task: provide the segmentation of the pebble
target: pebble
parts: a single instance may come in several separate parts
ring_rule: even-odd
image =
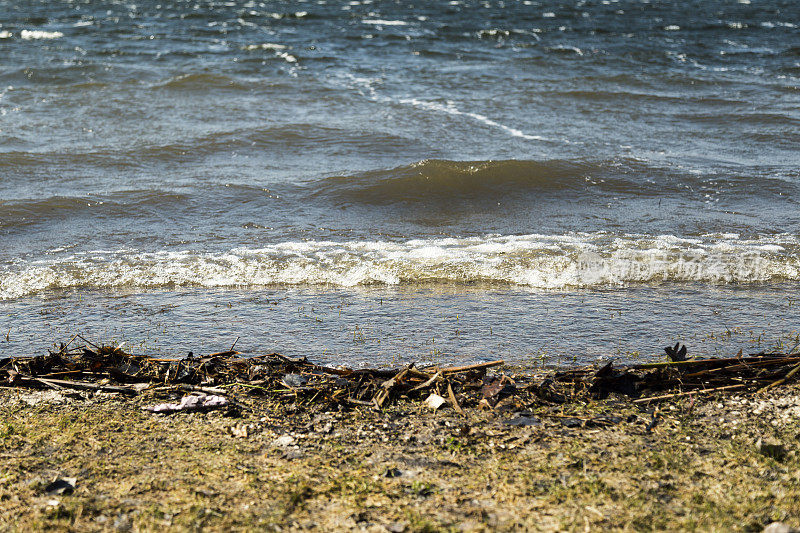
[[[800,529],[792,527],[782,522],[774,522],[764,527],[763,533],[800,533]]]
[[[784,445],[776,441],[759,439],[756,444],[757,451],[762,455],[778,460],[780,460],[784,458],[786,454],[786,449]]]
[[[295,438],[289,435],[284,435],[275,439],[273,443],[275,446],[282,447],[286,447],[294,445],[296,441]]]

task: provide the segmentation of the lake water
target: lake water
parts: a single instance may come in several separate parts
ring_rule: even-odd
[[[385,364],[492,359],[555,364],[652,356],[681,339],[693,355],[725,355],[795,345],[800,329],[796,303],[800,270],[800,4],[793,1],[401,1],[0,1],[0,355],[31,355],[78,332],[93,341],[124,342],[134,351],[156,355],[206,353],[235,347],[253,354],[273,350],[338,364]]]

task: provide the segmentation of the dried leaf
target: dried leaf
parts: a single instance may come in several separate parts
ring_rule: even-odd
[[[434,411],[446,403],[445,399],[437,394],[433,393],[423,402]]]

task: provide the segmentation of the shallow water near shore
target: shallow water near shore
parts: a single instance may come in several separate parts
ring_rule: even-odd
[[[469,362],[503,358],[511,364],[557,366],[613,359],[619,362],[641,361],[663,356],[663,345],[679,340],[688,345],[691,356],[733,356],[740,348],[746,353],[790,349],[800,341],[795,324],[798,302],[793,286],[777,285],[744,289],[725,287],[710,290],[670,286],[570,292],[528,291],[506,286],[463,286],[434,284],[414,287],[364,288],[278,287],[258,291],[190,289],[121,293],[87,290],[45,294],[6,303],[10,341],[0,344],[4,354],[40,354],[54,342],[68,340],[80,323],[80,332],[90,341],[121,343],[132,353],[179,358],[191,350],[197,355],[227,350],[236,340],[236,349],[250,355],[277,351],[293,357],[305,356],[318,363],[355,366],[396,366],[414,361],[420,364]]]
[[[96,3],[0,1],[0,354],[27,353],[78,332],[100,341],[123,340],[155,353],[211,352],[228,347],[237,336],[246,352],[276,350],[350,364],[380,364],[425,359],[434,361],[501,357],[523,363],[542,359],[557,364],[620,353],[652,354],[679,338],[706,355],[768,348],[800,330],[792,305],[800,276],[799,135],[800,127],[800,8],[795,1],[563,1],[410,3],[382,1],[156,1]]]

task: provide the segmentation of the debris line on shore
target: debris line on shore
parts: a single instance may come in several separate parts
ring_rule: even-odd
[[[658,402],[675,398],[730,392],[754,392],[768,390],[796,379],[800,370],[800,354],[761,353],[729,358],[691,359],[669,357],[671,361],[615,367],[611,361],[600,367],[586,367],[536,372],[515,371],[505,366],[502,360],[450,367],[409,365],[395,369],[356,369],[322,366],[301,358],[290,358],[278,353],[246,356],[232,349],[203,356],[189,355],[178,360],[129,354],[120,347],[97,345],[77,335],[46,355],[0,358],[0,386],[80,390],[136,396],[147,391],[204,394],[231,398],[231,402],[190,402],[194,407],[236,405],[235,396],[268,397],[282,401],[314,403],[329,408],[369,407],[380,409],[398,400],[412,401],[435,410],[447,404],[461,414],[466,407],[523,409],[542,404],[558,404],[581,399],[601,399],[613,395],[629,398],[636,404]]]

